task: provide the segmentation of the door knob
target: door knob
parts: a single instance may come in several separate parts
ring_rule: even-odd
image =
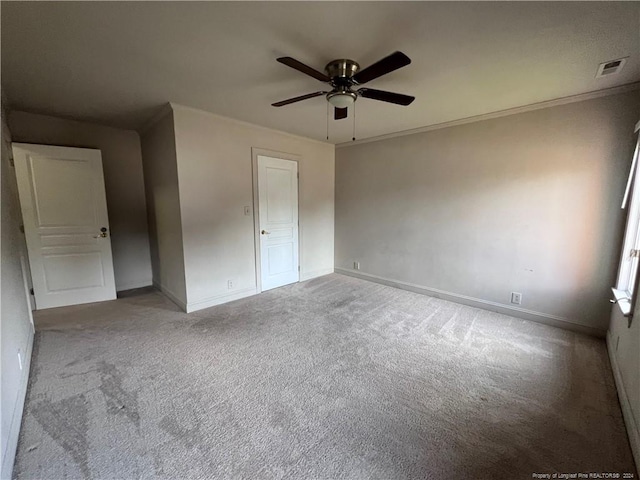
[[[107,236],[107,229],[106,227],[102,227],[100,230],[101,233],[96,236],[92,237],[95,238],[106,238]]]
[[[266,235],[264,234],[269,234],[271,233],[265,230],[263,230],[262,229],[261,234]]]

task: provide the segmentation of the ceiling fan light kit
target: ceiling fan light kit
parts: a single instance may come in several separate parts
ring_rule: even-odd
[[[353,92],[347,91],[339,91],[335,92],[331,91],[325,96],[330,104],[337,108],[347,108],[353,105],[357,98],[357,94]]]
[[[406,106],[414,101],[416,97],[390,92],[367,88],[353,89],[354,86],[363,84],[398,69],[410,64],[412,60],[401,52],[397,51],[361,71],[358,62],[348,59],[339,59],[329,62],[325,67],[325,73],[320,72],[290,57],[279,57],[277,61],[325,83],[329,83],[332,87],[331,91],[320,91],[273,103],[272,106],[279,107],[318,96],[325,95],[327,100],[334,108],[334,120],[347,118],[349,107],[353,107],[355,102],[359,96],[370,99]]]

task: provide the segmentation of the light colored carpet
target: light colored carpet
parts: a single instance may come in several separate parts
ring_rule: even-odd
[[[95,478],[286,479],[528,479],[539,472],[635,472],[603,340],[343,276],[334,274],[187,315],[155,291],[110,302],[40,312],[29,392],[14,475],[21,479]]]

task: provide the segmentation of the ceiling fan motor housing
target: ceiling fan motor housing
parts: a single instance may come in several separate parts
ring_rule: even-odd
[[[331,79],[331,83],[333,90],[326,95],[327,100],[333,105],[338,108],[345,108],[353,104],[357,98],[357,94],[350,89],[354,85],[353,76],[359,71],[359,64],[353,60],[347,59],[338,59],[332,61],[326,65],[325,70],[327,74]]]
[[[331,82],[334,87],[338,87],[342,86],[349,87],[355,83],[352,78],[355,74],[359,71],[360,67],[358,63],[349,59],[339,59],[332,61],[326,65],[325,70],[327,74],[331,79]]]

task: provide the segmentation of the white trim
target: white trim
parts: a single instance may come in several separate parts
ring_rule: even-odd
[[[301,272],[300,275],[300,282],[309,280],[315,278],[334,273],[334,268],[332,267],[333,268],[322,269],[309,272]]]
[[[325,145],[333,145],[332,143],[294,134],[280,130],[255,124],[229,117],[224,116],[207,111],[170,102],[169,103],[173,110],[180,109],[202,113],[220,120],[226,121],[240,125],[247,126],[273,133],[276,133],[296,139],[308,141]]]
[[[636,142],[632,163],[622,205],[623,209],[628,206],[618,272],[615,289],[624,292],[629,301],[626,313],[622,303],[618,303],[625,316],[629,316],[633,310],[636,302],[636,290],[638,282],[638,271],[639,259],[632,251],[640,249],[640,185],[637,176],[638,151],[640,147],[640,136]]]
[[[15,403],[8,434],[7,440],[6,449],[3,453],[1,472],[1,479],[11,479],[15,460],[23,414],[29,378],[30,367],[32,358],[34,337],[33,331],[30,331],[27,345],[24,356],[24,362],[20,384]]]
[[[396,280],[352,270],[339,268],[335,268],[336,273],[354,277],[413,292],[435,297],[462,304],[524,319],[569,330],[583,333],[601,338],[605,337],[606,330],[582,325],[563,317],[553,315],[513,306],[490,301],[455,293],[402,281]]]
[[[187,310],[187,304],[183,301],[178,298],[176,294],[158,282],[154,280],[152,284],[158,289],[182,310],[186,312]]]
[[[24,255],[20,255],[21,270],[23,279],[23,284],[25,295],[26,308],[28,313],[29,320],[31,325],[31,329],[33,334],[35,333],[35,325],[33,315],[33,310],[35,310],[35,302],[34,297],[31,293],[28,278],[28,274],[29,270],[27,269],[28,259]]]
[[[148,287],[153,285],[153,282],[151,278],[148,279],[129,282],[124,284],[116,285],[116,291],[119,292],[140,288]]]
[[[342,143],[336,144],[336,148],[342,148],[404,136],[420,133],[486,120],[557,106],[583,101],[594,99],[606,96],[630,92],[640,89],[640,82],[636,82],[620,86],[556,99],[527,105],[469,117],[412,129]],[[640,127],[640,122],[637,123],[636,130]]]
[[[252,287],[240,290],[231,293],[227,293],[206,298],[193,302],[188,303],[186,307],[186,312],[189,313],[207,308],[225,303],[244,298],[257,294],[257,291],[255,287]]]
[[[610,332],[607,332],[606,338],[607,342],[607,348],[611,364],[623,416],[629,440],[636,465],[640,465],[640,432],[636,423],[631,405],[622,380],[622,376],[619,367],[615,353],[615,348],[613,344],[613,339]]]
[[[611,288],[612,292],[615,298],[615,302],[618,306],[623,316],[628,317],[631,311],[631,295],[626,291],[620,290],[615,288]]]
[[[640,134],[635,146],[632,162],[626,186],[621,207],[623,209],[625,209],[627,204],[628,199],[631,192],[631,188],[633,183],[633,179],[636,171],[638,157],[640,144]]]

